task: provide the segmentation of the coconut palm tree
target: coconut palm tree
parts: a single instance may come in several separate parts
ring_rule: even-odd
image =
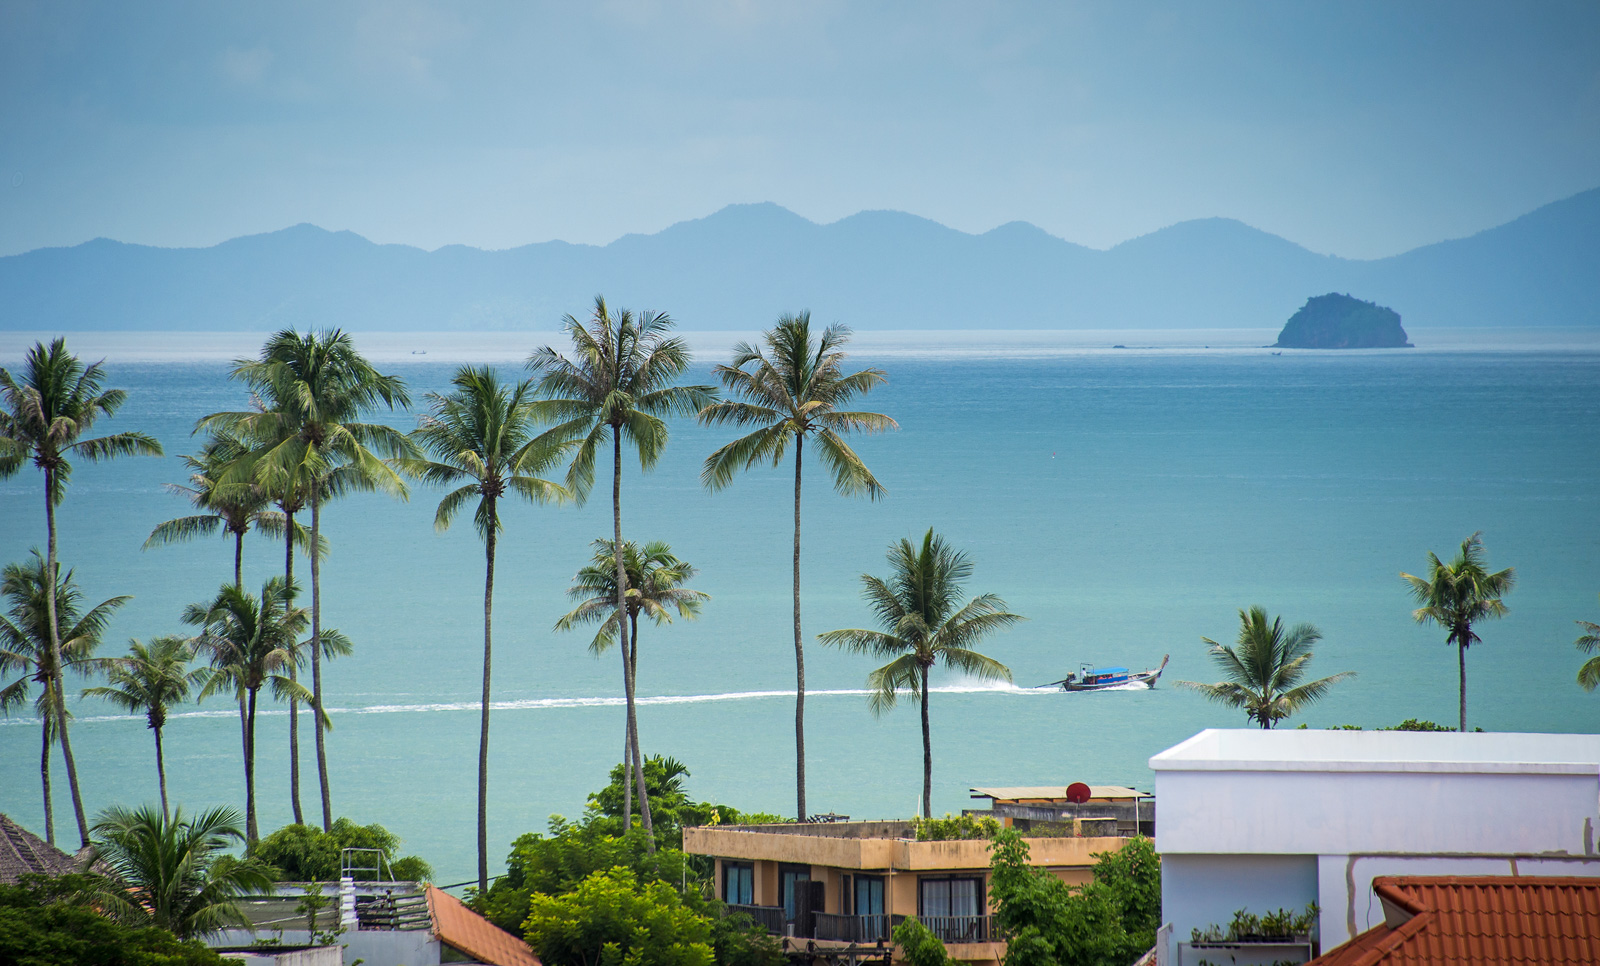
[[[572,498],[570,489],[537,476],[560,461],[566,447],[561,441],[535,435],[541,416],[531,380],[503,386],[491,368],[464,366],[455,373],[451,395],[428,394],[431,409],[411,436],[420,449],[434,458],[405,458],[397,464],[406,472],[434,485],[454,487],[440,500],[434,524],[442,532],[462,509],[475,500],[474,525],[485,545],[485,585],[483,603],[483,664],[478,783],[478,863],[480,891],[488,890],[487,782],[492,654],[492,614],[497,540],[502,527],[498,502],[503,498],[521,498],[535,503],[564,502]]]
[[[167,521],[156,526],[142,549],[188,541],[220,533],[234,542],[233,582],[242,585],[242,564],[245,535],[253,528],[273,538],[286,537],[289,544],[305,548],[310,540],[308,531],[294,523],[289,515],[267,509],[273,501],[258,483],[251,482],[227,484],[222,481],[230,466],[250,451],[247,443],[228,433],[212,433],[197,454],[182,456],[191,473],[189,485],[167,484],[168,489],[188,500],[200,513]],[[246,724],[246,707],[241,693],[239,707],[241,735]],[[297,760],[292,767],[292,785],[297,785]],[[292,582],[292,570],[285,577]]]
[[[765,349],[744,343],[735,346],[733,362],[715,370],[733,398],[705,407],[698,416],[703,424],[755,427],[752,432],[716,450],[706,459],[700,478],[713,492],[729,484],[739,471],[761,464],[780,465],[792,441],[794,451],[793,628],[797,681],[795,725],[796,746],[797,818],[807,816],[804,726],[805,668],[801,621],[800,577],[802,456],[807,438],[811,439],[838,492],[878,499],[887,491],[842,437],[852,432],[877,432],[898,428],[896,421],[880,413],[850,411],[842,408],[888,379],[882,369],[870,368],[847,374],[842,371],[851,330],[841,325],[829,326],[814,340],[808,312],[783,316],[763,337]]]
[[[104,811],[95,825],[92,860],[107,871],[92,899],[95,906],[111,917],[134,927],[155,927],[172,932],[182,939],[196,938],[232,926],[251,927],[236,901],[241,896],[271,893],[272,881],[256,862],[216,863],[230,846],[241,839],[236,809],[217,808],[189,818],[177,807],[169,819],[147,806],[132,810],[116,807]]]
[[[258,840],[255,786],[255,731],[259,691],[269,685],[275,697],[285,698],[292,694],[307,702],[312,696],[283,673],[296,660],[297,638],[307,624],[306,610],[290,605],[288,587],[280,577],[271,577],[264,584],[258,598],[234,583],[223,585],[213,601],[189,605],[183,616],[184,622],[201,629],[194,644],[209,657],[212,668],[200,693],[202,699],[228,686],[247,695],[248,711],[243,750],[246,786],[246,837],[250,844]],[[331,628],[324,634],[337,635]]]
[[[56,509],[63,499],[72,473],[72,459],[102,460],[131,455],[164,455],[160,443],[146,434],[132,431],[84,439],[101,416],[112,417],[127,398],[123,390],[103,389],[104,371],[99,362],[86,366],[67,351],[64,339],[57,338],[47,348],[41,341],[26,353],[23,368],[16,375],[0,367],[0,479],[14,474],[29,459],[43,473],[47,535],[46,570],[53,578],[58,576]],[[60,737],[81,843],[88,845],[88,828],[64,717]],[[55,611],[56,594],[45,594],[53,666],[61,667],[61,623]],[[56,704],[64,709],[65,701],[58,676],[51,685],[57,690]]]
[[[669,335],[675,323],[665,313],[621,311],[613,314],[599,295],[587,326],[568,314],[562,322],[570,343],[570,356],[548,345],[532,353],[527,366],[540,376],[539,389],[558,424],[544,434],[552,440],[577,442],[564,482],[581,504],[593,486],[597,453],[609,437],[613,458],[612,492],[613,544],[622,545],[621,506],[622,452],[625,440],[635,448],[642,472],[652,468],[669,440],[664,417],[692,415],[716,400],[713,386],[674,386],[691,362],[688,346],[679,338]],[[619,621],[626,701],[625,737],[636,731],[627,622]],[[616,613],[624,614],[627,583],[620,555],[617,560]],[[646,831],[653,830],[642,771],[635,767],[633,776],[638,787]]]
[[[995,594],[984,594],[961,603],[965,583],[974,569],[968,555],[952,547],[930,528],[918,544],[905,538],[890,546],[887,557],[892,571],[887,579],[862,574],[863,594],[882,630],[846,629],[819,634],[819,643],[890,661],[868,675],[869,707],[875,716],[895,707],[901,690],[919,698],[924,756],[922,798],[924,818],[931,818],[932,755],[929,710],[929,673],[935,663],[984,681],[1011,681],[1010,668],[972,648],[985,637],[1026,619],[1005,609],[1007,604]]]
[[[56,581],[53,608],[47,600],[49,563],[34,549],[31,562],[8,564],[0,575],[0,595],[7,603],[6,613],[0,616],[0,675],[19,671],[21,676],[0,688],[0,712],[8,713],[23,704],[32,685],[40,686],[34,704],[41,726],[41,776],[47,842],[55,843],[50,773],[50,750],[53,742],[65,735],[70,714],[60,696],[65,692],[61,680],[66,669],[82,672],[98,645],[114,611],[132,598],[118,595],[82,612],[83,595],[76,585],[70,569]],[[52,640],[52,619],[60,633]]]
[[[247,444],[231,434],[218,432],[212,435],[202,446],[198,454],[181,456],[191,473],[189,485],[167,484],[168,490],[188,500],[200,513],[167,521],[154,528],[142,549],[183,542],[220,533],[234,541],[234,583],[242,583],[242,562],[245,535],[253,528],[274,539],[283,537],[287,526],[285,514],[268,509],[272,498],[256,483],[225,484],[221,481],[229,467],[249,451]],[[290,538],[303,549],[308,545],[309,533],[296,526]]]
[[[1600,624],[1580,620],[1576,621],[1584,632],[1574,643],[1581,652],[1593,654],[1600,649]],[[1585,662],[1580,669],[1577,676],[1578,683],[1587,691],[1593,691],[1600,683],[1600,656],[1596,656]]]
[[[1214,701],[1245,710],[1248,720],[1254,721],[1263,729],[1271,729],[1278,722],[1321,698],[1332,685],[1355,674],[1344,672],[1301,684],[1313,654],[1312,646],[1322,638],[1319,630],[1306,622],[1285,630],[1280,616],[1269,620],[1263,606],[1240,611],[1241,627],[1236,646],[1225,646],[1202,636],[1212,657],[1229,680],[1214,685],[1179,680],[1178,685],[1199,692]]]
[[[1515,585],[1514,568],[1488,573],[1480,532],[1475,532],[1461,544],[1460,553],[1450,564],[1445,564],[1432,551],[1428,553],[1429,573],[1427,578],[1402,573],[1420,607],[1413,611],[1413,617],[1419,625],[1431,622],[1448,630],[1447,643],[1457,646],[1459,673],[1459,730],[1466,732],[1466,680],[1465,655],[1468,647],[1482,640],[1473,630],[1473,625],[1487,619],[1502,617],[1509,611],[1502,599]]]
[[[381,406],[391,409],[409,405],[409,396],[400,378],[380,373],[356,351],[350,336],[337,330],[302,335],[287,329],[270,336],[256,360],[238,360],[231,375],[250,386],[260,404],[256,411],[214,413],[201,420],[196,428],[236,433],[254,447],[227,472],[224,483],[254,482],[270,493],[284,494],[303,487],[311,516],[310,545],[321,546],[320,513],[331,477],[339,473],[404,499],[408,491],[399,474],[380,457],[415,456],[410,440],[392,427],[359,421],[362,414]],[[320,559],[311,555],[311,657],[313,722],[324,831],[331,830],[333,820],[326,759],[322,672]]]
[[[638,618],[642,613],[658,625],[671,622],[673,612],[687,620],[695,619],[709,595],[683,586],[698,573],[698,569],[675,557],[666,542],[654,541],[641,548],[631,540],[623,543],[623,567],[627,581],[626,597],[630,650],[625,656],[632,685],[637,688]],[[593,542],[595,550],[593,561],[579,570],[566,594],[578,604],[555,624],[557,630],[571,630],[580,624],[595,623],[601,624],[589,646],[592,653],[601,655],[617,641],[615,545],[604,537]],[[630,776],[634,762],[640,761],[636,727],[628,732],[623,756],[624,806],[629,810],[622,816],[625,830],[632,825]]]
[[[118,658],[100,659],[94,663],[108,678],[108,685],[84,689],[84,695],[104,699],[134,714],[143,713],[154,736],[159,787],[163,819],[170,817],[164,767],[162,732],[170,705],[187,701],[191,689],[204,683],[205,669],[190,669],[188,665],[194,656],[193,646],[188,639],[174,636],[161,636],[147,644],[131,639],[128,655]]]

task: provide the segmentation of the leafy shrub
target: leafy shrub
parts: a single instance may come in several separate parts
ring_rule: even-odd
[[[0,884],[0,962],[12,966],[59,966],[63,964],[85,964],[89,966],[224,966],[229,962],[197,940],[181,941],[170,932],[155,927],[133,928],[111,921],[80,901],[94,890],[93,877],[80,875],[51,879],[25,875],[21,884],[14,886]]]
[[[501,928],[516,934],[529,914],[530,900],[535,895],[566,895],[595,872],[615,868],[630,869],[641,882],[662,881],[677,883],[684,879],[686,858],[680,850],[663,848],[650,855],[646,836],[638,828],[626,836],[611,834],[620,829],[620,823],[607,820],[591,808],[584,821],[573,823],[558,815],[549,819],[548,836],[530,832],[517,838],[507,862],[507,874],[490,885],[490,890],[471,899],[473,908]]]
[[[740,912],[711,917],[711,942],[717,966],[787,966],[788,960],[779,941],[748,915]]]
[[[912,966],[948,966],[949,957],[944,943],[914,917],[908,917],[893,928],[893,940],[900,948],[903,959]]]
[[[1296,912],[1282,908],[1259,916],[1244,909],[1236,910],[1226,929],[1213,923],[1204,929],[1191,929],[1191,942],[1212,942],[1266,941],[1309,934],[1320,912],[1318,905],[1313,901],[1302,911]]]
[[[389,872],[397,879],[419,881],[431,880],[434,872],[428,863],[416,856],[397,857],[401,840],[379,824],[361,826],[342,816],[334,822],[331,833],[306,825],[289,824],[261,839],[250,851],[250,857],[273,866],[279,881],[332,881],[339,878],[341,851],[346,848],[376,849],[382,853]],[[364,881],[376,878],[372,872],[357,872],[353,877]]]
[[[564,896],[532,895],[523,935],[544,964],[556,966],[712,966],[711,921],[686,907],[674,888],[663,882],[642,883],[632,871],[621,867],[593,873]]]
[[[1002,827],[999,821],[990,817],[965,815],[953,817],[947,813],[944,817],[927,819],[919,818],[913,820],[916,841],[935,841],[993,839]]]
[[[1426,720],[1410,718],[1391,728],[1381,730],[1417,732],[1453,732],[1457,729]]]
[[[1149,920],[1148,897],[1152,880],[1159,895],[1159,865],[1147,856],[1135,856],[1120,865],[1099,866],[1107,860],[1103,854],[1096,866],[1096,881],[1080,889],[1072,889],[1046,870],[1030,865],[1028,845],[1015,830],[1003,829],[993,838],[992,849],[990,897],[996,909],[995,927],[1009,937],[1004,966],[1099,966],[1104,963],[1133,962],[1154,943],[1145,941],[1144,932]]]

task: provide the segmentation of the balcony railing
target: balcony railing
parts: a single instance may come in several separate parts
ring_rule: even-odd
[[[786,934],[786,917],[783,907],[737,904],[729,904],[727,907],[730,914],[741,913],[749,916],[774,936],[782,936]]]
[[[968,916],[929,916],[920,918],[921,923],[944,943],[986,943],[996,940],[990,915],[970,915]]]
[[[892,940],[892,925],[902,917],[892,917],[886,914],[866,915],[851,915],[831,914],[818,912],[814,914],[814,939],[855,943],[872,943],[881,940],[888,941]]]

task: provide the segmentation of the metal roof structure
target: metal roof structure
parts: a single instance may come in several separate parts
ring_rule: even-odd
[[[1056,785],[1046,786],[990,787],[971,789],[973,798],[989,798],[999,802],[1067,802],[1066,790],[1069,782]],[[1147,793],[1123,786],[1112,786],[1090,785],[1090,801],[1134,800],[1153,797]]]

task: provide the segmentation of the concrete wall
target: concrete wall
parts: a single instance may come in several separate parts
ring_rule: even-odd
[[[1174,925],[1176,941],[1187,942],[1193,930],[1216,924],[1226,928],[1236,910],[1243,908],[1258,914],[1282,908],[1298,910],[1318,899],[1319,871],[1317,855],[1192,855],[1167,853],[1162,856],[1162,912],[1164,920]]]
[[[1174,928],[1173,942],[1187,942],[1191,929],[1224,923],[1238,907],[1257,913],[1302,905],[1314,897],[1322,909],[1319,926],[1324,951],[1347,940],[1383,918],[1370,890],[1373,876],[1388,874],[1600,874],[1595,832],[1600,825],[1600,736],[1269,731],[1207,731],[1152,758],[1156,795],[1163,808],[1155,844],[1163,857],[1163,916]]]

